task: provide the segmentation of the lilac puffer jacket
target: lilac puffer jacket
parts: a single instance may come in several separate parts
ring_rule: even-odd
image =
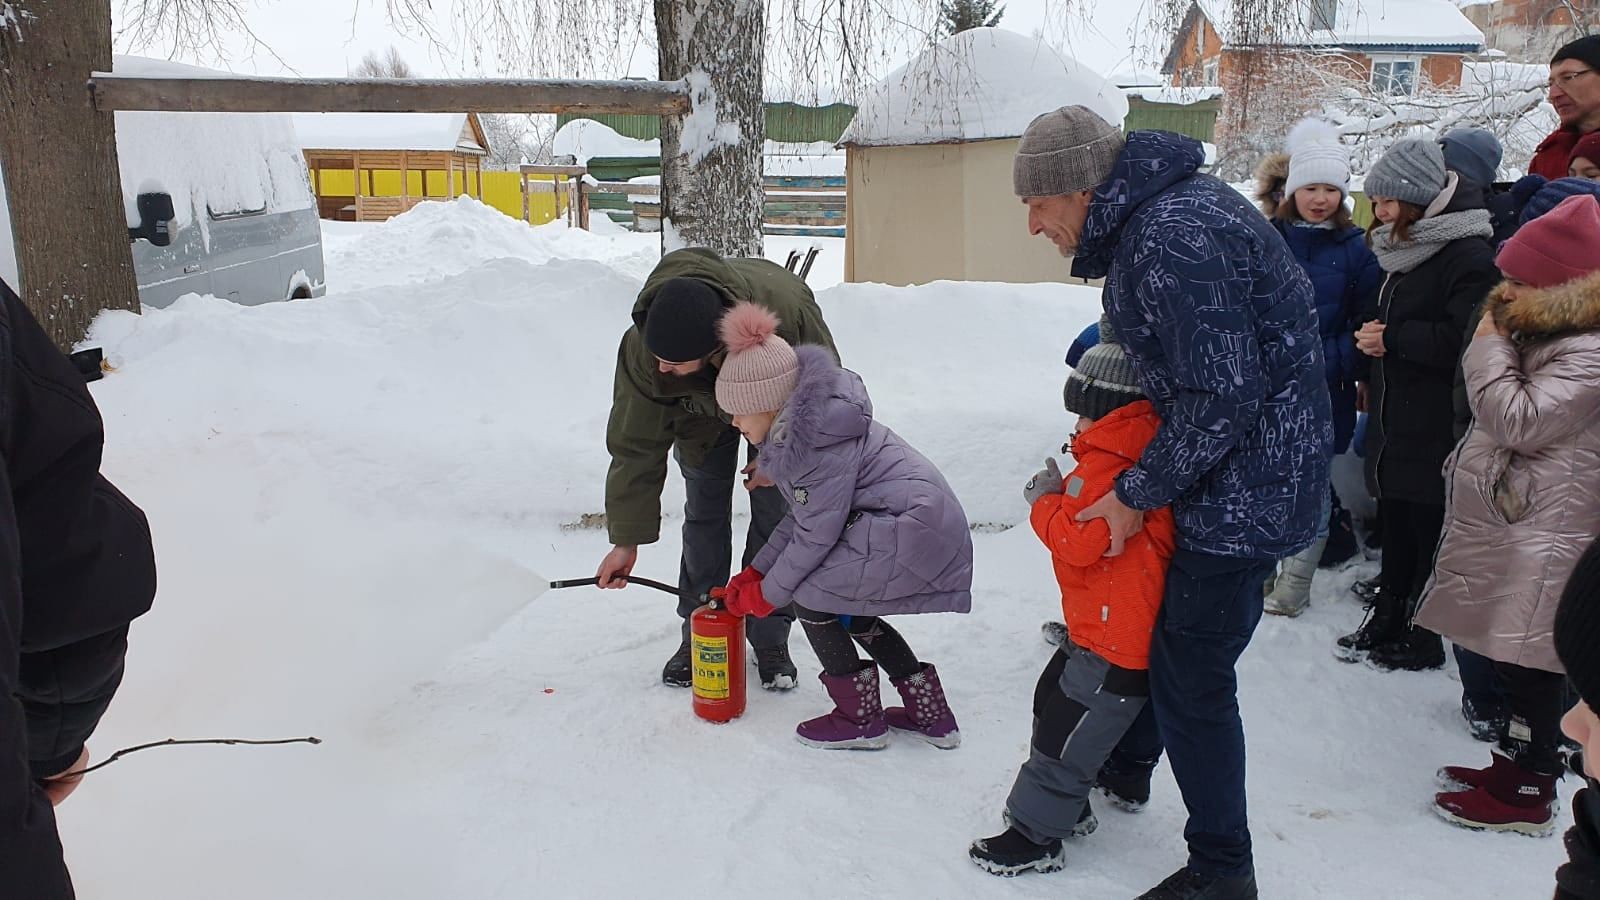
[[[958,500],[938,469],[891,430],[872,419],[871,403],[860,377],[839,367],[825,348],[798,346],[799,372],[796,388],[760,449],[759,470],[778,484],[791,508],[752,564],[765,575],[763,589],[766,601],[780,607],[792,601],[809,609],[843,615],[877,615],[970,610],[973,552],[968,522]]]

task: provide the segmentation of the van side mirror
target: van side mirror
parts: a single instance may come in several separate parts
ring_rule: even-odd
[[[170,194],[164,192],[140,193],[135,200],[140,219],[139,225],[129,229],[130,241],[146,238],[152,245],[163,247],[171,244],[171,224],[175,217],[174,203]]]

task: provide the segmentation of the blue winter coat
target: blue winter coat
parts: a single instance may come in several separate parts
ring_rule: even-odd
[[[1096,190],[1073,265],[1074,277],[1105,279],[1103,305],[1163,423],[1138,464],[1118,479],[1116,491],[1125,504],[1143,510],[1172,504],[1177,518],[1179,547],[1227,557],[1278,559],[1309,546],[1318,528],[1332,442],[1331,414],[1311,283],[1271,224],[1225,182],[1197,173],[1204,157],[1199,141],[1167,132],[1133,131],[1109,179]]]
[[[1356,382],[1361,358],[1352,339],[1363,311],[1374,302],[1383,275],[1375,254],[1366,245],[1364,233],[1360,228],[1335,229],[1310,227],[1282,220],[1272,221],[1312,282],[1332,409],[1335,454],[1343,453],[1350,445],[1356,423]]]

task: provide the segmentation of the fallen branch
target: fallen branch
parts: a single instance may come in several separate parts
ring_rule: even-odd
[[[105,760],[83,769],[55,776],[52,780],[66,780],[81,777],[105,767],[132,753],[152,748],[187,745],[240,745],[263,746],[282,745],[302,743],[317,745],[322,744],[322,738],[312,737],[273,740],[225,739],[169,739],[135,746],[118,750]]]

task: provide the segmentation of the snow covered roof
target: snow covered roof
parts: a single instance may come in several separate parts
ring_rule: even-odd
[[[600,157],[658,159],[660,155],[659,139],[643,140],[625,137],[603,123],[587,119],[574,119],[561,127],[552,140],[552,155],[556,157],[571,156],[580,165],[587,165],[592,158]],[[769,141],[764,142],[763,172],[768,175],[811,176],[835,176],[844,174],[845,156],[828,142],[794,143]]]
[[[1234,34],[1235,22],[1233,0],[1195,0],[1196,5],[1210,22],[1225,44],[1250,43],[1269,43],[1286,46],[1416,49],[1462,52],[1475,52],[1484,46],[1484,35],[1451,0],[1336,0],[1333,28],[1311,28],[1303,17],[1286,32],[1264,41]],[[1306,3],[1306,9],[1321,4]]]
[[[843,146],[887,146],[970,141],[1018,137],[1036,116],[1066,105],[1081,103],[1120,127],[1127,114],[1127,100],[1113,82],[1035,38],[1000,29],[980,28],[958,33],[927,50],[865,92],[855,117],[838,142]]]
[[[303,113],[294,115],[295,126],[303,149],[338,150],[398,150],[482,154],[486,152],[485,139],[474,115],[457,113]]]
[[[1129,97],[1137,97],[1149,103],[1181,105],[1189,105],[1221,97],[1224,92],[1221,87],[1209,86],[1178,87],[1168,85],[1156,87],[1149,86],[1123,87],[1123,93]]]

